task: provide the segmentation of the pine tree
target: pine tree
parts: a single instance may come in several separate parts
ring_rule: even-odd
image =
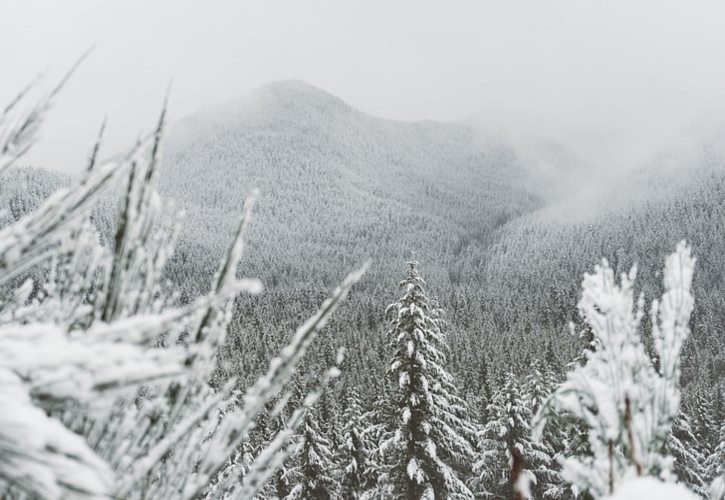
[[[291,491],[285,498],[289,500],[298,499],[318,499],[322,500],[335,498],[340,485],[336,478],[336,471],[329,439],[322,434],[318,421],[319,415],[316,411],[308,410],[302,426],[298,450],[285,474],[285,481],[293,487]]]
[[[363,494],[362,498],[367,499],[378,498],[384,489],[385,470],[386,466],[383,445],[390,440],[394,433],[397,414],[391,403],[393,399],[393,392],[389,378],[383,378],[380,384],[374,383],[376,396],[371,401],[369,410],[363,413],[361,418],[362,436],[365,442],[369,443],[368,468],[371,478],[371,483],[368,490]]]
[[[342,413],[342,441],[339,449],[337,461],[341,470],[340,487],[340,497],[347,499],[358,499],[374,482],[369,469],[368,448],[363,431],[363,414],[359,399],[356,392],[351,391],[346,398],[344,411]]]
[[[537,498],[541,498],[550,485],[558,482],[558,477],[552,457],[554,451],[547,444],[535,442],[532,438],[530,424],[533,414],[514,374],[508,372],[503,385],[494,395],[487,409],[489,419],[479,435],[481,454],[474,466],[476,476],[472,483],[477,494],[483,496],[491,495],[508,498],[514,496],[514,485],[512,479],[512,464],[516,455],[523,460],[523,470],[518,472],[532,483],[532,494]]]
[[[680,482],[684,483],[689,489],[703,497],[707,496],[705,483],[703,477],[703,466],[706,457],[698,450],[697,439],[692,431],[689,416],[681,411],[673,423],[672,430],[667,442],[667,450],[674,459],[674,471]]]
[[[487,360],[484,355],[478,365],[477,390],[472,399],[472,408],[481,419],[481,421],[486,421],[486,408],[491,399],[492,392],[489,382],[489,372]]]
[[[707,481],[711,483],[710,492],[712,500],[721,500],[725,499],[725,422],[721,424],[719,436],[719,443],[711,455],[706,459],[704,475]]]
[[[249,470],[249,466],[254,462],[254,454],[251,444],[245,442],[234,453],[229,459],[225,467],[203,492],[202,498],[207,499],[229,498],[232,489],[230,485],[240,483]]]
[[[526,376],[525,395],[528,405],[532,413],[536,413],[544,402],[556,387],[555,379],[547,368],[538,360],[534,360],[532,364],[530,373]]]
[[[273,405],[259,417],[254,430],[258,436],[259,442],[255,455],[259,455],[270,442],[274,439],[276,435],[286,427],[287,420],[291,411],[288,404],[283,407],[277,415],[270,417],[269,412],[272,409]],[[280,466],[266,483],[262,489],[260,497],[265,498],[270,498],[283,499],[289,494],[292,488],[288,481],[288,468],[290,460],[288,460]]]
[[[573,447],[579,446],[587,440],[580,437],[581,431],[571,435],[572,430],[559,418],[551,418],[544,429],[540,446],[542,451],[552,458],[546,468],[542,469],[537,480],[546,482],[544,486],[539,485],[538,490],[543,491],[546,498],[555,499],[571,498],[575,494],[568,485],[564,482],[559,473],[560,467],[556,459],[557,455],[563,455]],[[537,413],[546,400],[554,391],[558,384],[557,377],[548,363],[546,364],[537,359],[532,364],[532,372],[527,375],[524,390],[525,398],[532,415]]]
[[[394,396],[394,409],[396,413],[395,432],[382,445],[386,461],[386,469],[380,485],[382,497],[414,499],[470,499],[474,497],[459,475],[472,461],[475,452],[470,442],[475,428],[467,419],[465,403],[457,396],[452,378],[445,369],[446,353],[445,325],[440,312],[425,295],[423,279],[418,274],[415,262],[409,262],[407,275],[400,285],[405,293],[400,300],[387,307],[386,316],[390,323],[389,337],[394,351],[388,374],[397,386]]]
[[[700,452],[707,457],[712,453],[716,445],[719,431],[718,424],[714,415],[714,401],[713,394],[708,390],[702,387],[697,390],[694,399],[689,407],[689,412],[691,416],[691,423],[692,431],[696,439]]]

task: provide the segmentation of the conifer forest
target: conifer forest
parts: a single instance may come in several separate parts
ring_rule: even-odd
[[[363,112],[364,91],[397,74],[382,63],[385,50],[423,50],[407,45],[423,35],[404,22],[384,50],[373,43],[343,57],[367,67],[366,49],[379,55],[380,74],[355,83],[344,99],[324,87],[343,88],[347,77],[301,79],[260,76],[263,82],[189,109],[184,77],[207,86],[205,75],[183,73],[130,127],[132,138],[119,147],[111,112],[76,151],[73,128],[96,89],[93,58],[108,62],[101,43],[59,72],[33,79],[32,71],[13,89],[0,88],[0,311],[0,499],[259,500],[455,500],[496,499],[725,500],[725,129],[708,120],[648,149],[623,103],[611,127],[638,147],[603,149],[494,128],[471,107],[464,120],[392,119],[389,111]],[[218,35],[199,18],[177,30],[203,34],[181,59],[195,62]],[[694,75],[709,53],[697,41],[685,46]],[[121,89],[142,87],[153,63],[132,77],[119,76]],[[301,15],[288,26],[317,26],[320,39],[328,32]],[[283,49],[269,52],[282,61],[296,39],[288,37]],[[398,72],[423,71],[411,55]],[[488,6],[503,19],[521,19],[505,8]],[[182,2],[165,7],[165,13],[197,8]],[[563,106],[554,114],[581,117],[581,111]],[[354,15],[348,19],[351,40],[360,28]],[[331,23],[342,6],[322,8]],[[420,15],[421,23],[445,23],[447,19]],[[385,92],[404,102],[406,90],[379,90]],[[317,49],[326,54],[336,42],[325,39]],[[572,71],[582,87],[599,85]],[[148,46],[144,22],[139,20],[138,37]],[[154,25],[152,40],[161,40],[166,29]],[[504,60],[523,57],[514,44]],[[323,64],[326,73],[343,75],[344,70]],[[43,156],[57,147],[57,165]],[[691,78],[681,84],[706,94]],[[518,71],[515,64],[501,64],[498,71]],[[600,158],[585,165],[581,151]],[[230,80],[244,71],[228,65]],[[506,83],[501,95],[521,90]],[[444,39],[442,48],[465,50]],[[256,37],[273,36],[260,25]],[[336,30],[343,47],[353,43]],[[312,54],[302,67],[316,68]]]

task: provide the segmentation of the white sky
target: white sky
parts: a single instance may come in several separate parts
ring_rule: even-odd
[[[583,152],[590,150],[610,159],[668,139],[682,125],[704,113],[725,109],[725,3],[721,0],[581,0],[361,1],[85,0],[2,0],[0,7],[0,103],[4,103],[36,74],[46,69],[50,86],[82,52],[95,43],[96,48],[63,92],[30,159],[45,166],[72,172],[81,168],[104,114],[109,116],[106,154],[130,144],[140,131],[151,129],[169,80],[173,79],[172,116],[177,118],[215,103],[236,97],[259,85],[279,78],[299,78],[326,89],[364,111],[391,118],[456,120],[472,115],[530,132],[557,137]]]

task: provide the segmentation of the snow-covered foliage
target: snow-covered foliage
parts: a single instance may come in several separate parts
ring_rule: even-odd
[[[371,471],[370,446],[369,440],[365,433],[365,421],[359,398],[354,390],[349,392],[345,399],[341,419],[342,424],[341,435],[341,442],[336,454],[336,458],[340,467],[340,497],[355,500],[361,497],[374,483],[376,479]]]
[[[656,288],[654,266],[676,234],[721,234],[725,175],[699,171],[671,203],[636,205],[626,216],[609,212],[584,223],[556,223],[540,212],[520,217],[540,204],[520,185],[520,166],[505,147],[481,143],[465,126],[389,123],[364,115],[306,85],[288,81],[261,91],[261,104],[187,130],[195,139],[177,144],[165,176],[160,156],[165,117],[129,151],[104,162],[98,158],[103,129],[78,182],[18,165],[58,90],[34,103],[26,90],[0,116],[0,496],[10,498],[284,498],[511,497],[559,499],[636,495],[638,500],[683,489],[670,487],[675,478],[697,495],[724,500],[722,348],[723,310],[718,238],[694,238],[699,257],[710,267],[692,283],[699,302],[689,323],[691,259],[685,246],[667,261],[664,297],[651,306],[652,322],[635,299],[633,272],[617,283],[614,272],[637,260],[645,265],[637,284],[648,296]],[[414,264],[403,282],[404,295],[382,316],[379,304],[393,301],[395,291],[385,290],[401,250],[416,240],[452,322],[450,337],[439,306],[426,298]],[[362,273],[353,273],[312,318],[295,331],[307,312],[317,307],[350,262],[364,255],[377,256],[376,268],[322,336],[316,335]],[[614,257],[587,278],[580,308],[587,350],[577,359],[577,340],[558,335],[574,316],[578,275],[600,254]],[[168,217],[173,210],[155,191],[190,201],[188,217]],[[256,192],[241,200],[250,179],[270,191],[255,206]],[[263,280],[236,278],[241,254],[254,253],[243,267]],[[342,375],[334,355],[338,343],[349,347]],[[680,357],[682,350],[684,397],[679,401]],[[389,336],[379,335],[382,320],[390,322]],[[572,358],[568,377],[561,369]],[[303,381],[315,385],[306,395]],[[380,376],[390,360],[388,378]]]
[[[671,432],[667,442],[667,451],[672,457],[674,461],[674,471],[678,479],[692,491],[703,497],[707,497],[707,490],[705,480],[705,466],[706,457],[698,448],[698,441],[692,431],[689,416],[681,411],[673,423]]]
[[[725,499],[725,422],[721,423],[720,442],[711,455],[707,459],[705,463],[705,475],[711,482],[709,493],[712,500],[721,500]]]
[[[163,222],[160,198],[154,187],[165,119],[165,106],[156,128],[126,154],[97,165],[98,142],[83,178],[72,187],[57,191],[31,213],[0,229],[0,328],[0,486],[3,498],[197,498],[238,451],[265,404],[278,395],[295,371],[314,337],[365,270],[353,272],[312,317],[302,325],[262,377],[244,392],[237,388],[237,380],[214,368],[231,318],[231,303],[240,292],[260,293],[259,280],[235,278],[254,196],[246,201],[242,221],[207,294],[183,306],[175,306],[173,291],[168,289],[162,272],[175,244],[175,225]],[[23,108],[27,90],[5,109],[0,120],[0,170],[4,170],[27,151],[58,87],[40,102]],[[241,484],[230,490],[238,499],[258,491],[265,477],[288,456],[290,439],[308,408],[319,398],[319,391],[309,394],[288,432],[280,432],[274,443],[260,454]],[[113,242],[103,246],[89,216],[103,189],[119,180],[126,172],[129,178]],[[320,379],[323,386],[340,372],[335,368]],[[15,291],[6,288],[27,275],[28,279]]]
[[[527,490],[536,498],[544,498],[551,485],[558,483],[558,476],[553,458],[554,451],[547,443],[534,441],[531,434],[532,407],[524,400],[525,396],[516,377],[508,373],[502,386],[494,395],[487,409],[488,420],[479,434],[479,444],[480,454],[474,466],[476,477],[472,482],[474,491],[481,497],[507,497],[514,496],[516,479],[527,486]],[[520,460],[520,466],[513,477],[511,465]]]
[[[725,474],[722,474],[713,481],[709,489],[709,493],[711,500],[721,500],[725,498]]]
[[[378,484],[383,496],[428,499],[439,498],[468,499],[474,496],[459,475],[467,471],[475,454],[471,441],[476,429],[468,419],[466,404],[458,395],[451,376],[446,370],[446,334],[442,311],[426,297],[424,287],[425,283],[418,273],[415,262],[409,262],[406,278],[399,284],[405,293],[400,300],[388,306],[386,313],[390,323],[388,337],[394,352],[388,372],[392,382],[398,383],[392,404],[396,421],[392,423],[394,431],[380,446],[386,463]]]
[[[644,298],[634,302],[634,267],[617,285],[612,269],[606,261],[596,267],[594,273],[585,276],[579,309],[593,335],[594,349],[586,352],[584,365],[568,373],[566,379],[538,412],[533,421],[539,436],[551,414],[561,413],[573,416],[584,424],[588,433],[589,454],[564,457],[562,476],[576,487],[597,497],[613,493],[619,484],[628,479],[639,476],[655,476],[667,481],[674,481],[672,458],[666,452],[666,443],[679,407],[680,352],[689,332],[689,321],[694,302],[690,291],[695,261],[685,243],[681,242],[674,253],[666,259],[664,274],[664,292],[661,301],[653,301],[651,309],[652,332],[656,363],[647,354],[639,329],[643,314]]]
[[[286,496],[286,500],[298,500],[312,498],[326,499],[335,497],[339,489],[338,476],[334,461],[332,443],[321,431],[317,414],[313,411],[307,411],[298,438],[297,451],[292,459],[293,464],[287,467],[283,479],[292,486],[290,493]]]

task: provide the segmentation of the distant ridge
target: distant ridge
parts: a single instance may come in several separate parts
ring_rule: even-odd
[[[255,99],[274,99],[286,103],[303,104],[311,106],[318,106],[320,110],[335,108],[352,112],[354,109],[341,99],[334,95],[318,87],[299,79],[286,79],[274,81],[258,87],[250,92],[248,98]]]
[[[256,245],[271,245],[278,249],[280,258],[292,269],[299,269],[297,259],[327,259],[340,263],[326,266],[317,279],[332,281],[345,270],[344,262],[378,257],[371,274],[389,277],[407,251],[414,250],[436,267],[426,273],[444,281],[464,275],[454,255],[473,245],[471,251],[479,252],[489,244],[492,231],[511,218],[534,209],[539,203],[526,187],[525,174],[513,151],[505,144],[493,141],[467,125],[432,122],[401,122],[375,117],[357,110],[331,94],[299,80],[282,80],[259,87],[243,98],[187,118],[172,127],[161,180],[163,192],[186,208],[193,225],[215,230],[204,236],[196,259],[215,259],[217,249],[201,250],[204,245],[212,247],[231,230],[244,194],[256,186],[263,192],[255,227],[261,227]],[[261,277],[266,271],[251,247],[249,263]],[[289,283],[300,283],[311,278],[304,270]],[[303,254],[300,239],[310,248]]]

